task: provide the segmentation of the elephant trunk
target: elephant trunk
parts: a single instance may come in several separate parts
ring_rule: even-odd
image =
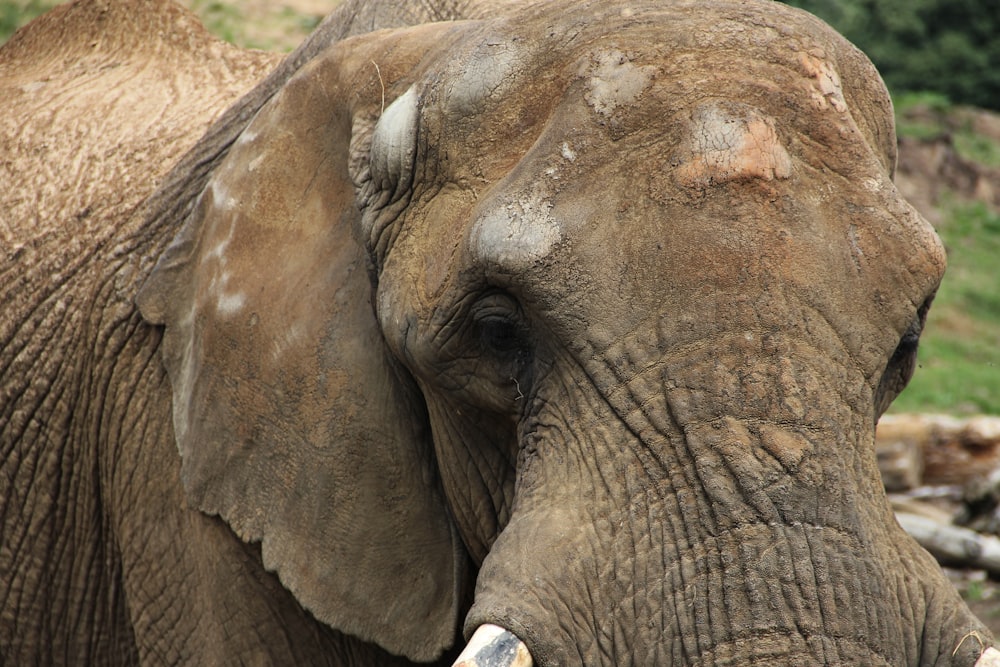
[[[613,395],[580,390],[597,375],[593,370],[551,389],[544,411],[523,426],[520,471],[512,517],[482,565],[467,633],[486,623],[501,625],[525,642],[538,665],[609,664],[914,664],[929,654],[944,656],[959,648],[954,664],[972,665],[979,655],[975,642],[960,642],[971,630],[986,633],[943,578],[937,565],[902,533],[883,497],[873,453],[872,386],[834,362],[800,364],[789,359],[810,359],[802,354],[778,354],[766,373],[718,352],[698,362],[665,360],[616,383]],[[720,408],[719,396],[727,397],[729,413],[708,412]],[[846,396],[843,387],[855,388],[857,396]],[[735,379],[733,368],[748,369]]]

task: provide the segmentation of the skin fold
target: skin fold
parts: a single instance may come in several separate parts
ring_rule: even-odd
[[[16,185],[3,201],[0,339],[0,519],[0,664],[449,664],[474,633],[521,664],[553,665],[973,665],[992,641],[929,556],[895,523],[873,456],[875,423],[912,374],[918,337],[946,263],[940,240],[892,185],[896,149],[891,103],[878,75],[862,54],[814,17],[776,3],[724,1],[344,4],[285,61],[221,46],[174,6],[80,3],[42,20],[0,50],[5,169]],[[75,71],[46,47],[60,31],[80,35]]]

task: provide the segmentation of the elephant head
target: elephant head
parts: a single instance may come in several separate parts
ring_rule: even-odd
[[[891,104],[878,76],[863,54],[806,13],[768,2],[544,2],[493,20],[429,25],[362,36],[334,45],[301,69],[259,112],[211,176],[188,219],[141,292],[138,305],[149,322],[164,324],[163,357],[173,388],[173,422],[191,506],[222,517],[244,540],[261,542],[264,562],[318,619],[415,660],[430,660],[482,624],[500,625],[524,641],[537,664],[972,664],[981,650],[967,633],[988,637],[925,553],[900,530],[885,499],[874,458],[873,425],[908,379],[922,322],[944,269],[944,252],[934,232],[899,195],[892,182],[895,153]]]

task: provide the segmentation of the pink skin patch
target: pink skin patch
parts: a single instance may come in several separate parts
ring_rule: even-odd
[[[788,178],[791,174],[791,159],[779,140],[773,119],[746,105],[731,103],[714,103],[697,108],[692,116],[692,129],[681,164],[675,174],[681,186],[702,188],[714,184],[753,179],[771,180]]]

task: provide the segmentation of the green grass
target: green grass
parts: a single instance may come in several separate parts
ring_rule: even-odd
[[[197,13],[205,27],[216,36],[228,42],[236,44],[246,41],[244,30],[246,22],[242,13],[237,6],[213,0],[194,0],[190,5],[191,9]]]
[[[1000,144],[986,137],[974,133],[967,123],[953,135],[953,140],[956,151],[964,157],[971,160],[990,167],[1000,167]]]
[[[208,30],[222,39],[241,47],[271,51],[290,51],[302,41],[322,20],[322,16],[300,13],[289,7],[277,5],[257,4],[252,7],[229,0],[182,0],[191,10],[195,12]]]
[[[299,13],[287,6],[270,8],[265,16],[261,15],[259,7],[253,15],[242,5],[229,1],[213,0],[187,0],[187,4],[198,16],[209,31],[224,40],[245,48],[273,51],[290,51],[318,25],[323,17]]]
[[[946,215],[938,230],[945,244],[948,254],[949,267],[930,313],[918,356],[918,368],[911,383],[894,405],[894,412],[943,412],[955,414],[989,413],[1000,414],[1000,215],[981,202],[951,202],[945,204]]]
[[[942,137],[948,132],[946,120],[952,106],[947,97],[938,93],[928,91],[920,93],[906,93],[892,98],[896,113],[896,127],[897,135],[901,137],[910,137],[920,140],[930,140]]]
[[[0,5],[0,44],[7,41],[10,37],[19,27],[58,4],[60,0],[1,0]]]
[[[964,599],[968,601],[980,601],[984,599],[984,587],[982,582],[974,580],[970,580],[961,592]]]
[[[948,269],[931,311],[919,351],[917,371],[911,384],[897,400],[893,412],[940,412],[956,414],[988,413],[1000,415],[1000,214],[981,202],[968,202],[951,196],[941,203],[943,215],[938,230],[948,252]],[[1000,167],[1000,144],[974,132],[969,114],[953,106],[945,96],[927,91],[894,97],[898,135],[923,140],[950,139],[957,153],[965,159],[990,167]]]

